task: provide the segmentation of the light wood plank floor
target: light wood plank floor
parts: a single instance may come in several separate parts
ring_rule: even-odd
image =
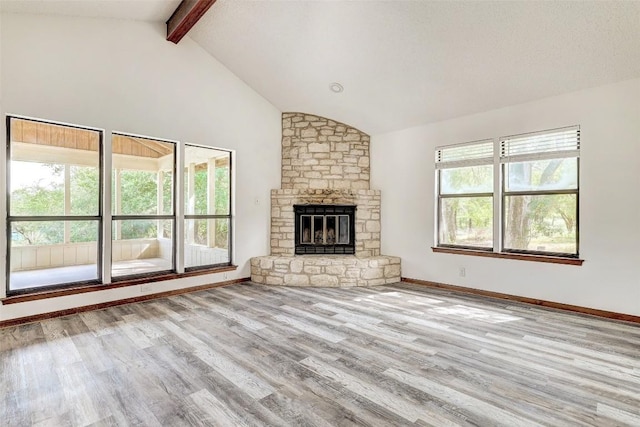
[[[0,330],[1,380],[0,424],[4,426],[59,426],[116,425],[171,426],[194,425],[223,426],[388,426],[535,426],[640,426],[640,327],[504,301],[442,291],[403,283],[386,287],[338,289],[286,288],[244,284],[80,314]]]

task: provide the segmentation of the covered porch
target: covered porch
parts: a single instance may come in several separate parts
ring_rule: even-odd
[[[111,138],[110,195],[105,195],[106,187],[100,182],[108,177],[103,168],[105,163],[101,153],[100,132],[92,130],[12,118],[10,164],[11,213],[9,247],[10,270],[8,275],[10,291],[97,280],[102,277],[100,264],[109,264],[112,278],[174,270],[177,244],[175,240],[175,167],[176,143],[114,133]],[[204,194],[208,204],[214,203],[216,190],[216,168],[229,169],[229,152],[204,149],[186,158],[184,173],[185,215],[196,215],[199,192]],[[228,241],[216,233],[216,219],[186,219],[184,223],[184,244],[182,248],[185,267],[229,262]],[[100,215],[103,197],[109,197],[113,220],[100,229],[101,221],[107,218]],[[102,255],[104,239],[111,237],[111,253]],[[203,181],[196,176],[204,167],[208,178]],[[204,154],[208,155],[204,163],[200,157]]]

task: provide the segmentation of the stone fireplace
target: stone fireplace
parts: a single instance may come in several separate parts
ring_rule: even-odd
[[[369,136],[354,128],[326,118],[302,113],[284,113],[282,117],[282,163],[281,188],[271,191],[271,255],[251,258],[252,281],[265,284],[303,286],[360,286],[392,283],[400,280],[400,258],[380,255],[380,190],[370,190]]]

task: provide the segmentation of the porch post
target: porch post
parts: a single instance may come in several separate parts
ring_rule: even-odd
[[[195,214],[195,163],[189,163],[187,175],[188,202],[187,206],[187,210],[186,214],[191,215]],[[187,243],[192,245],[195,241],[195,224],[193,220],[189,220],[186,232]]]
[[[160,170],[157,173],[157,214],[159,215],[163,214],[164,196],[164,171]],[[157,220],[157,238],[162,238],[163,234],[163,220]]]
[[[122,205],[121,200],[122,196],[121,175],[121,169],[117,168],[119,169],[115,169],[114,195],[113,199],[115,204],[115,214],[119,216],[122,212]],[[120,221],[115,221],[113,225],[115,233],[115,240],[122,240],[122,229]]]
[[[68,216],[71,214],[71,202],[70,181],[71,177],[69,164],[65,164],[64,169],[64,214]],[[71,239],[71,223],[68,221],[64,221],[64,243],[70,243]]]
[[[208,214],[216,214],[215,195],[216,162],[216,158],[209,158],[207,165],[207,198]],[[216,219],[209,219],[207,226],[207,246],[212,248],[216,246]]]

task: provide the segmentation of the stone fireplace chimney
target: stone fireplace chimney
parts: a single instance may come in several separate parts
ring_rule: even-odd
[[[282,113],[282,162],[281,189],[274,189],[271,193],[271,256],[253,258],[251,262],[252,272],[252,281],[266,284],[304,286],[355,286],[376,285],[400,281],[400,258],[380,255],[380,213],[381,197],[380,190],[370,190],[370,177],[369,136],[353,127],[322,117],[301,113]],[[354,236],[355,255],[312,255],[296,255],[296,244],[300,245],[305,242],[296,241],[302,234],[296,227],[294,207],[307,206],[355,206]]]

